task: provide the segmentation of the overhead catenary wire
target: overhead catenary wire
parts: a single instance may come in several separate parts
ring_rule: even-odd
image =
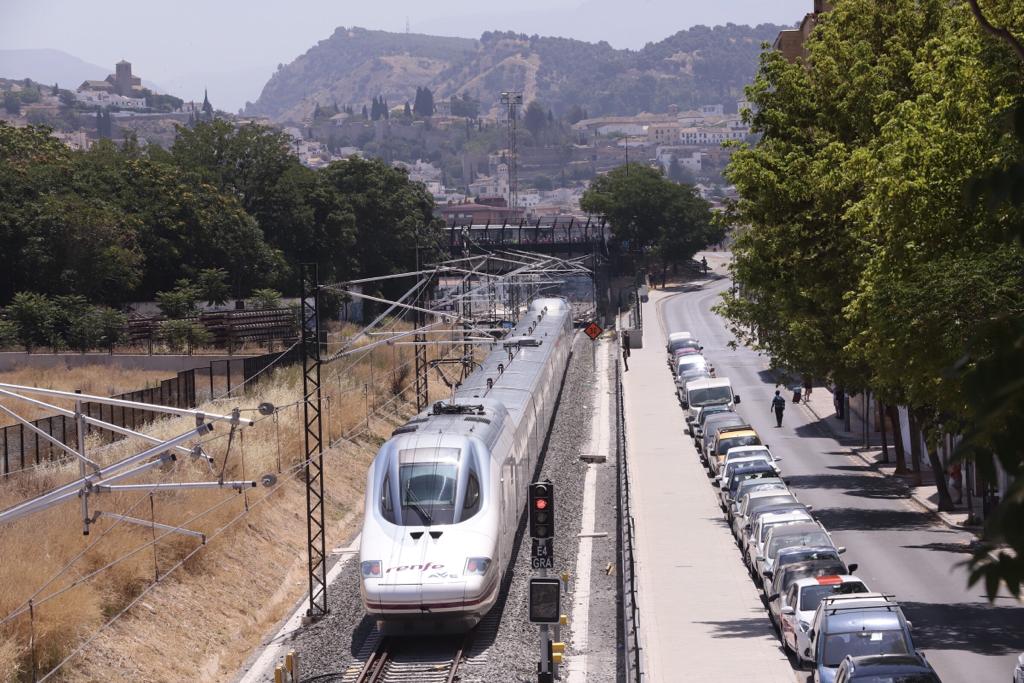
[[[101,627],[102,630],[108,627],[136,604],[140,598],[151,590],[192,556],[201,551],[204,546],[198,546],[180,560],[162,576],[151,585],[139,596]],[[462,299],[474,300],[478,298],[479,292],[490,285],[489,279],[500,280],[500,277],[493,277],[488,273],[482,273],[473,271],[463,272],[463,281],[475,276],[488,282],[483,285],[478,285],[468,292],[464,292],[455,296],[449,296],[444,300],[450,303]],[[258,499],[250,506],[249,510],[241,512],[208,537],[208,541],[220,535],[225,530],[247,514],[260,503],[265,501],[268,497],[285,485],[287,480],[283,480],[274,486],[263,496]],[[341,438],[328,445],[335,446],[343,440],[360,449],[371,450],[374,445],[353,441],[370,430],[368,426],[361,426],[360,428],[348,430]],[[392,404],[403,399],[403,394],[413,387],[414,382],[410,382],[393,396],[376,407],[372,414],[381,414]],[[335,374],[339,374],[372,353],[373,348],[361,347],[353,354],[354,358],[348,358],[346,363]],[[82,649],[94,640],[99,631],[98,631],[63,660],[41,680],[46,680],[68,661],[82,651]],[[184,524],[188,524],[196,519],[206,515],[233,500],[234,495],[223,499],[180,525],[176,529],[184,528]],[[134,550],[130,554],[118,559],[115,563],[144,550],[151,545],[166,537],[172,530],[159,535],[150,542]],[[237,386],[222,394],[212,400],[220,400],[238,390],[239,386],[244,387],[256,381],[256,376],[247,379],[242,385]],[[279,359],[285,356],[290,350],[296,348],[294,343],[290,348],[281,353],[271,364],[261,370],[257,375],[261,375],[275,366]],[[393,327],[406,317],[414,308],[407,308],[390,321],[389,327]],[[306,396],[292,403],[282,406],[278,406],[272,416],[276,418],[279,411],[287,406],[298,405],[310,399]],[[471,326],[464,330],[453,330],[449,333],[438,329],[436,334],[448,334],[457,335],[472,331],[475,327]],[[291,473],[307,465],[309,460],[298,462],[285,470],[286,473]],[[104,530],[97,542],[104,536],[112,531],[121,522],[117,519],[114,524]],[[230,435],[221,433],[211,438],[203,439],[201,443],[205,444]],[[144,501],[149,496],[143,495],[133,505],[128,508],[129,512]],[[479,338],[467,340],[488,343],[495,343],[492,339]],[[57,594],[50,594],[43,597],[42,603],[54,599]],[[265,416],[249,421],[250,424],[255,424],[271,416]],[[436,341],[437,346],[447,345],[448,340],[441,339]],[[413,364],[414,359],[402,363],[397,369]],[[511,285],[515,287],[526,287],[528,283],[518,282]],[[409,336],[415,332],[399,334],[398,338]],[[452,320],[454,316],[445,312],[446,319]],[[381,340],[396,343],[393,336],[391,340]],[[532,270],[538,268],[533,265],[528,268]],[[350,339],[348,345],[350,346],[355,340]],[[352,387],[349,391],[357,390],[357,387]],[[523,267],[522,273],[529,272]],[[445,356],[450,356],[452,349]],[[79,581],[72,585],[80,585]],[[384,299],[381,303],[388,303]],[[459,340],[458,344],[466,340]],[[45,585],[52,585],[51,581]],[[41,594],[37,592],[36,597]],[[96,571],[103,571],[102,568]],[[89,574],[90,577],[96,574]],[[81,558],[72,558],[76,560]]]

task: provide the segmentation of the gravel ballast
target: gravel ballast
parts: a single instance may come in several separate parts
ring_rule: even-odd
[[[549,479],[554,483],[556,508],[555,575],[566,571],[574,576],[579,539],[585,467],[578,457],[590,438],[595,382],[591,340],[578,332],[547,443],[535,479]],[[478,633],[460,677],[462,682],[535,682],[538,654],[538,629],[527,620],[528,579],[534,573],[530,566],[531,542],[523,536],[525,518],[520,521],[519,539],[513,560],[506,574],[505,591],[493,611],[477,626]],[[366,616],[361,605],[357,562],[350,559],[328,590],[329,615],[298,630],[291,637],[286,647],[298,651],[302,678],[357,668],[365,654],[367,639],[375,633],[373,620]],[[610,532],[610,537],[595,544],[589,652],[606,651],[599,659],[604,670],[599,676],[588,676],[588,680],[614,680],[615,674],[606,669],[615,659],[615,607],[614,576],[607,576],[602,569],[614,558],[614,518],[614,495],[608,493],[607,477],[614,479],[614,462],[599,467],[598,527]],[[562,611],[567,614],[572,606],[573,584],[563,598]],[[571,626],[562,628],[562,640],[569,643]]]

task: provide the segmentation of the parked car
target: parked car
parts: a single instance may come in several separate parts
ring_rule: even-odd
[[[835,683],[851,683],[855,682],[868,683],[888,682],[897,683],[941,683],[940,679],[921,652],[911,655],[877,655],[857,657],[847,656],[837,671]]]
[[[823,598],[815,613],[809,634],[810,645],[802,652],[804,659],[814,661],[814,682],[819,683],[835,683],[838,669],[847,656],[858,657],[873,655],[917,655],[911,634],[911,626],[893,596],[876,593],[849,595],[834,595]]]
[[[840,555],[846,551],[845,547],[832,545],[830,537],[822,540],[822,544],[818,546],[795,546],[783,547],[771,557],[759,556],[755,558],[762,581],[770,583],[773,574],[788,565],[802,562],[828,560],[841,561]],[[792,538],[790,530],[798,527],[798,525],[792,525],[782,529],[778,529],[776,534],[770,534],[766,548],[780,543],[784,545]]]
[[[774,571],[780,553],[785,550],[790,554],[801,548],[830,548],[835,551],[837,556],[845,552],[845,547],[836,547],[830,532],[819,522],[815,520],[811,520],[803,524],[788,526],[783,529],[772,530],[754,560],[762,579]],[[805,559],[826,559],[823,557],[811,556]],[[782,564],[792,563],[799,560],[792,559]]]
[[[810,645],[809,635],[810,625],[818,606],[824,597],[837,594],[853,594],[869,592],[867,586],[856,576],[845,574],[843,575],[829,575],[800,579],[792,583],[784,594],[780,596],[779,609],[779,623],[780,635],[784,648],[795,653],[799,669],[806,665],[802,654]]]
[[[811,514],[805,509],[798,509],[794,510],[775,512],[753,516],[749,520],[750,531],[745,538],[745,542],[742,549],[745,563],[756,584],[760,585],[762,578],[755,558],[760,557],[765,549],[767,540],[771,531],[780,526],[785,526],[813,522]]]
[[[755,491],[768,490],[775,491],[777,495],[790,495],[793,503],[797,502],[783,481],[779,478],[770,478],[757,478],[739,481],[734,494],[726,500],[727,505],[726,516],[731,525],[746,495]]]
[[[732,407],[726,404],[715,404],[706,406],[700,408],[693,422],[687,424],[687,428],[689,435],[695,439],[695,446],[699,448],[698,442],[703,432],[703,428],[706,420],[712,415],[724,412],[733,412]]]
[[[673,352],[677,349],[691,346],[695,343],[699,348],[699,342],[697,342],[689,332],[682,331],[669,334],[667,339],[666,350],[668,357],[668,361],[671,367],[673,359]]]
[[[763,458],[772,463],[777,471],[781,471],[781,467],[777,463],[781,462],[782,458],[776,457],[765,444],[759,445],[732,447],[726,453],[722,463],[723,466],[727,466],[730,461],[736,458],[759,457]]]
[[[672,360],[669,367],[678,368],[678,363],[682,356],[701,355],[701,346],[695,340],[689,340],[689,345],[683,346],[674,350],[672,353]]]
[[[848,568],[842,561],[830,560],[816,560],[791,564],[782,568],[772,576],[770,589],[766,592],[769,617],[773,623],[778,625],[781,611],[780,600],[792,584],[799,579],[830,575],[837,575],[854,574],[856,567]]]
[[[682,403],[688,384],[694,381],[709,379],[714,376],[713,367],[709,364],[692,363],[681,366],[675,377],[675,382],[677,398]]]
[[[739,426],[746,424],[745,420],[735,412],[730,411],[716,414],[709,416],[705,422],[701,439],[698,445],[698,451],[702,454],[702,458],[707,453],[711,443],[720,429]]]
[[[686,423],[692,422],[698,409],[703,406],[717,404],[726,404],[732,406],[740,403],[740,395],[734,394],[729,378],[719,377],[700,380],[688,383],[682,407],[686,412]]]
[[[734,462],[725,473],[724,481],[716,476],[715,481],[718,486],[718,495],[720,507],[725,510],[727,506],[727,502],[732,493],[738,486],[740,482],[751,479],[774,478],[779,474],[770,463],[762,459],[750,459]]]
[[[711,446],[707,453],[707,462],[712,473],[717,474],[722,461],[729,449],[742,446],[762,445],[762,441],[755,430],[747,425],[746,428],[734,427],[719,430],[713,441]]]
[[[770,489],[752,492],[745,494],[738,507],[734,511],[731,525],[738,544],[742,549],[745,545],[744,536],[750,532],[749,527],[752,515],[760,508],[781,503],[799,502],[788,488],[778,490]]]

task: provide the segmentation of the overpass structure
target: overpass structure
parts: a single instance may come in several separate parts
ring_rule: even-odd
[[[446,227],[448,244],[451,253],[477,253],[506,248],[571,257],[596,253],[607,257],[610,230],[604,219],[593,218],[579,219],[572,217],[568,219],[556,217],[552,219],[541,219],[531,223],[527,221],[477,224],[469,223],[458,224],[454,222]]]

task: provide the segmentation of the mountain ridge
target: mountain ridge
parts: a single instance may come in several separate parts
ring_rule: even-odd
[[[696,26],[635,50],[617,49],[603,41],[595,43],[572,39],[504,32],[486,32],[478,39],[398,33],[342,26],[287,65],[280,65],[254,103],[246,103],[245,114],[267,116],[279,122],[306,120],[317,104],[359,107],[380,95],[393,105],[412,100],[417,87],[430,87],[437,100],[467,93],[481,101],[484,112],[494,106],[502,90],[523,90],[525,102],[537,99],[560,115],[576,104],[594,115],[627,115],[643,111],[663,111],[672,103],[686,109],[705,103],[733,104],[755,73],[762,43],[773,39],[784,26],[764,23],[754,27],[731,24],[716,27]]]

